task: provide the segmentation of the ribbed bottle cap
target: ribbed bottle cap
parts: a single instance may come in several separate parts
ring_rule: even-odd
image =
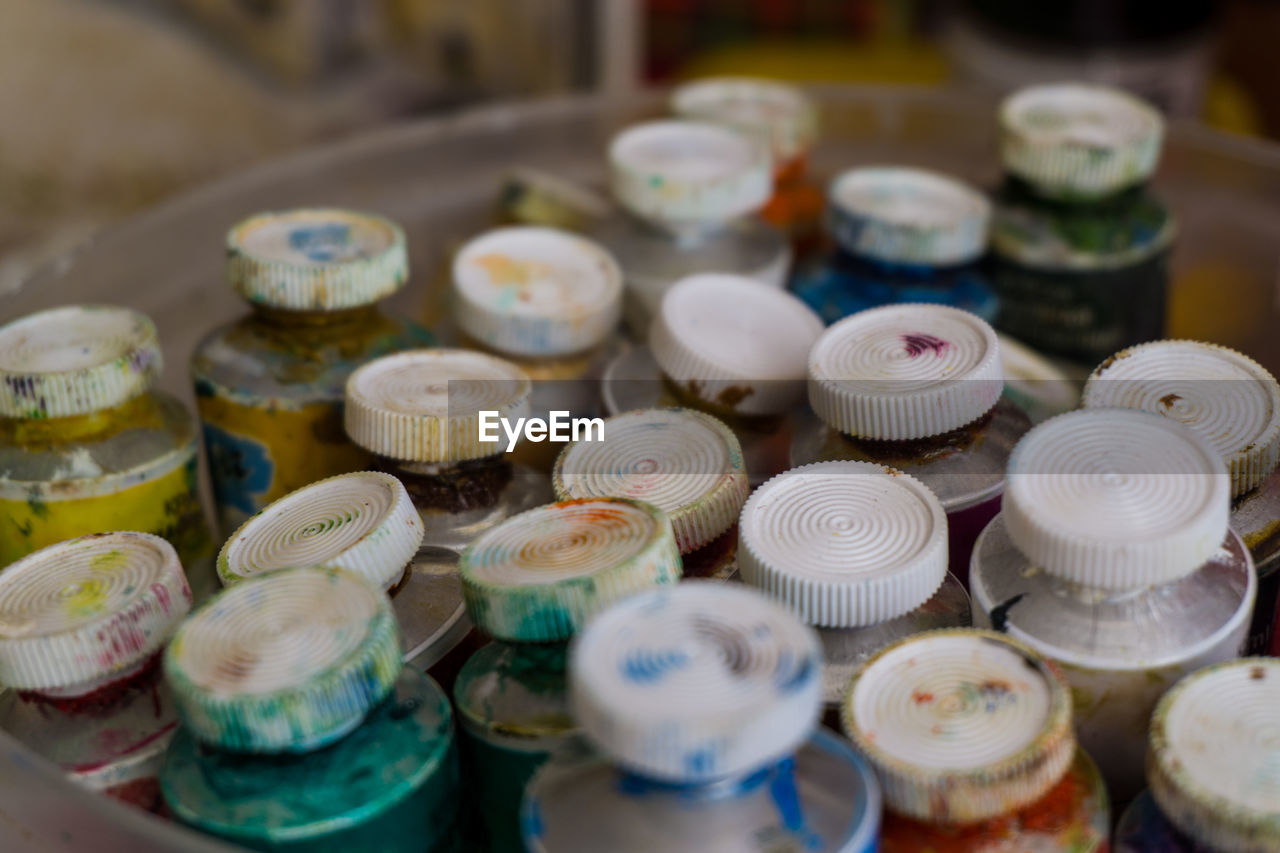
[[[230,587],[202,606],[180,627],[166,654],[165,669],[183,719],[194,737],[203,743],[238,752],[275,753],[311,751],[353,730],[391,690],[401,670],[400,637],[388,597],[359,576],[341,569],[294,568],[275,571]]]
[[[630,127],[614,138],[609,147],[611,190],[616,200],[638,217],[676,226],[711,224],[729,221],[759,209],[768,199],[772,191],[771,159],[765,143],[717,125],[686,121],[654,121]]]
[[[669,515],[679,549],[684,555],[711,542],[735,524],[749,490],[741,448],[735,434],[719,420],[694,410],[671,408],[637,410],[606,419],[602,441],[579,441],[566,448],[557,459],[551,479],[558,499],[620,497],[649,502]]]
[[[1165,123],[1156,109],[1140,99],[1119,90],[1103,86],[1069,83],[1034,86],[1017,91],[1004,101],[999,110],[1001,157],[1007,171],[1048,193],[1059,195],[1103,195],[1146,181],[1154,171],[1159,159]]]
[[[744,775],[792,754],[812,732],[821,703],[821,650],[816,634],[787,611],[745,587],[708,581],[687,581],[673,587],[632,596],[593,619],[574,643],[570,661],[570,695],[573,714],[585,736],[621,765],[647,777],[679,783],[693,783]]]
[[[720,273],[687,276],[667,291],[650,329],[649,344],[662,373],[711,405],[745,415],[768,415],[786,412],[804,399],[808,352],[825,327],[819,316],[795,296],[742,276]]]
[[[886,807],[899,814],[932,823],[965,824],[1007,815],[1041,798],[1062,779],[1073,759],[1076,745],[1071,722],[1071,695],[1063,674],[1028,647],[999,633],[972,629],[952,629],[916,635],[893,644],[872,657],[856,675],[842,705],[842,722],[849,739],[873,764],[885,798]]]
[[[1152,716],[1146,774],[1154,797],[1162,813],[1190,837],[1209,849],[1226,853],[1256,853],[1280,849],[1280,738],[1275,715],[1280,707],[1280,661],[1268,658],[1245,658],[1203,669],[1183,679],[1161,698]]]
[[[1126,407],[1157,413],[1183,423],[1203,436],[1222,456],[1231,474],[1233,496],[1244,494],[1261,484],[1280,463],[1280,383],[1257,362],[1233,350],[1213,344],[1184,340],[1165,340],[1139,345],[1115,354],[1095,370],[1086,383],[1082,400],[1084,407]]]
[[[783,164],[805,154],[815,143],[818,132],[818,111],[814,102],[799,88],[773,80],[745,77],[718,77],[692,81],[676,88],[671,97],[671,111],[684,119],[720,124],[768,140],[776,164]]]
[[[70,306],[33,313],[0,327],[0,416],[36,419],[74,416],[116,406],[144,392],[161,376],[163,363],[156,327],[148,317],[130,309],[105,306]]]
[[[6,567],[0,575],[0,684],[19,689],[88,692],[144,661],[161,649],[190,608],[192,596],[175,549],[161,538],[145,533],[113,532],[72,539],[41,549]]]
[[[456,321],[469,336],[498,351],[516,356],[554,356],[581,352],[600,344],[618,324],[622,302],[622,274],[614,258],[598,244],[564,231],[539,227],[512,227],[490,231],[467,243],[459,252],[452,266]]]
[[[333,311],[370,304],[399,291],[408,278],[408,260],[405,237],[399,226],[383,217],[348,210],[319,208],[257,214],[233,226],[227,234],[227,278],[233,288],[249,302],[286,310]]]
[[[997,403],[1003,387],[1003,375],[996,333],[985,321],[961,309],[941,305],[899,304],[861,311],[831,326],[816,342],[809,355],[809,400],[816,414],[833,429],[865,439],[908,440],[944,434],[977,420]]]
[[[985,253],[992,206],[981,193],[956,180],[923,169],[870,167],[848,170],[831,182],[829,218],[833,238],[849,253],[892,263],[948,266],[971,262]]]
[[[217,573],[225,586],[277,569],[306,566],[343,568],[353,572],[386,591],[397,582],[422,543],[425,528],[405,487],[393,476],[377,472],[360,472],[326,478],[282,497],[245,522],[225,543],[217,559]]]
[[[406,352],[379,358],[354,371],[346,387],[345,428],[353,442],[375,454],[399,460],[434,463],[459,462],[502,454],[507,442],[500,428],[495,426],[498,441],[480,441],[480,412],[494,412],[498,418],[516,419],[528,415],[532,385],[524,371],[506,360],[473,351],[454,349],[437,349]]]
[[[937,591],[946,575],[948,562],[946,515],[938,498],[918,480],[897,470],[869,462],[831,461],[802,466],[778,475],[761,485],[748,500],[740,517],[738,563],[742,578],[798,613],[808,623],[819,627],[850,628],[874,625],[905,614],[923,604]]]
[[[497,638],[511,641],[546,642],[567,640],[577,632],[590,616],[622,597],[655,585],[677,582],[681,574],[681,562],[669,521],[661,509],[636,501],[606,498],[556,503],[526,511],[485,532],[464,551],[458,564],[469,615],[476,625]]]
[[[1065,580],[1105,590],[1135,589],[1174,581],[1201,567],[1220,547],[1229,527],[1229,480],[1220,455],[1199,435],[1172,420],[1140,411],[1112,408],[1079,410],[1054,417],[1031,429],[1015,447],[1009,462],[1002,509],[1010,540],[1033,564]]]

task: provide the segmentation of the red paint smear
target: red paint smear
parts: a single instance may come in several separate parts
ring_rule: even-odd
[[[911,699],[917,704],[925,704],[933,702],[935,697],[931,692],[921,691],[913,691]]]
[[[107,758],[100,761],[78,765],[73,769],[77,772],[84,773],[92,772],[103,768],[119,759],[119,758],[140,750],[166,736],[176,728],[178,721],[173,721],[147,736],[135,742],[127,748],[119,751]]]
[[[19,691],[18,695],[22,701],[50,707],[69,715],[90,715],[102,713],[112,708],[129,695],[146,690],[152,690],[157,716],[159,716],[158,696],[155,692],[160,681],[162,652],[156,652],[140,670],[125,678],[108,683],[85,695],[68,697],[53,697],[34,691]]]
[[[925,333],[908,333],[901,336],[902,341],[906,346],[908,355],[913,358],[923,355],[931,350],[935,356],[941,356],[950,345],[947,341]]]

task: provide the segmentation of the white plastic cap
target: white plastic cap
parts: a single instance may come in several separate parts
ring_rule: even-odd
[[[761,137],[769,143],[776,163],[782,165],[806,153],[815,143],[818,131],[818,110],[813,101],[799,88],[773,80],[747,77],[716,77],[692,81],[675,88],[671,98],[671,111],[683,118],[720,124]]]

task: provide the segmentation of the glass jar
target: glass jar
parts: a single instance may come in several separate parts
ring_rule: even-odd
[[[0,568],[40,548],[80,535],[117,530],[135,530],[160,535],[176,548],[198,598],[217,587],[212,564],[214,545],[199,497],[197,474],[199,443],[194,420],[179,400],[152,387],[162,372],[162,357],[155,325],[144,314],[118,307],[70,306],[31,314],[0,327],[0,529]]]
[[[770,155],[764,143],[716,125],[685,121],[654,121],[635,126],[614,137],[609,149],[610,186],[621,212],[594,224],[589,234],[607,248],[620,265],[626,284],[624,319],[631,334],[642,341],[667,289],[678,280],[699,272],[739,273],[779,288],[784,286],[791,256],[790,246],[783,232],[749,215],[764,206],[771,192]]]
[[[478,650],[462,668],[453,694],[464,736],[465,768],[486,840],[485,848],[492,853],[523,853],[519,825],[519,807],[526,783],[550,754],[573,738],[577,730],[568,706],[566,663],[568,642],[590,615],[618,598],[654,585],[675,583],[680,578],[680,562],[669,520],[653,506],[615,498],[559,503],[525,512],[483,535],[464,552],[460,567],[472,619],[496,641]]]
[[[939,498],[947,516],[950,571],[967,584],[969,557],[978,534],[999,510],[1005,470],[1013,446],[1031,426],[1026,415],[1002,395],[1003,373],[996,334],[985,321],[957,308],[935,305],[892,305],[860,312],[830,327],[815,344],[809,355],[809,401],[819,421],[797,431],[790,458],[794,466],[833,460],[868,461],[897,468],[917,478]]]
[[[829,228],[837,249],[833,255],[794,277],[792,290],[830,324],[861,310],[896,303],[941,303],[964,309],[990,322],[996,315],[997,299],[979,264],[986,248],[991,205],[982,194],[949,177],[919,169],[875,167],[846,170],[832,182],[830,192]]]
[[[881,794],[872,775],[845,742],[813,729],[821,702],[821,650],[814,632],[785,610],[740,585],[693,582],[633,595],[595,617],[575,641],[570,660],[570,693],[573,712],[583,733],[600,754],[558,754],[537,773],[526,792],[521,823],[527,848],[534,853],[665,851],[672,853],[804,850],[819,853],[870,853],[877,849]]]
[[[448,697],[427,675],[403,666],[398,631],[388,598],[359,576],[340,569],[284,569],[232,586],[182,624],[165,658],[165,671],[174,690],[182,720],[161,774],[162,793],[172,817],[196,829],[250,849],[280,851],[370,850],[423,853],[456,850],[459,797],[457,759]]]
[[[996,193],[991,237],[992,257],[991,279],[1000,302],[997,327],[1046,353],[1093,365],[1123,347],[1164,336],[1169,252],[1175,233],[1174,217],[1146,187],[1159,159],[1165,123],[1155,108],[1122,91],[1094,85],[1063,84],[1031,87],[1012,94],[1000,108],[1001,155],[1007,177]]]
[[[207,334],[193,352],[191,368],[220,525],[225,536],[270,502],[318,479],[367,468],[370,455],[352,444],[342,430],[343,389],[348,376],[359,364],[384,354],[432,344],[431,335],[405,319],[384,314],[375,304],[399,290],[406,282],[408,261],[403,232],[396,224],[376,216],[344,210],[306,209],[252,216],[227,232],[227,275],[231,286],[252,306],[252,313]]]
[[[958,579],[947,572],[948,549],[945,514],[938,499],[916,479],[894,469],[866,462],[832,461],[795,468],[768,481],[749,497],[739,520],[739,566],[743,580],[790,609],[817,630],[824,649],[823,696],[826,723],[838,731],[838,706],[855,671],[872,654],[897,639],[931,629],[967,626],[970,622],[969,598]]]
[[[958,629],[938,631],[901,640],[874,656],[852,681],[841,709],[845,730],[855,748],[872,764],[884,792],[886,812],[880,842],[882,853],[979,853],[1002,850],[1042,853],[1105,853],[1108,849],[1110,826],[1107,791],[1087,752],[1077,747],[1072,727],[1072,699],[1061,672],[1026,645],[987,631]]]
[[[191,605],[191,593],[173,546],[151,534],[118,532],[87,536],[46,547],[0,572],[0,617],[7,629],[0,636],[0,681],[7,689],[0,693],[0,729],[63,769],[75,782],[152,812],[159,806],[158,770],[178,719],[160,668],[160,652]]]
[[[1146,730],[1155,701],[1178,679],[1201,666],[1236,657],[1244,646],[1256,592],[1256,574],[1241,538],[1228,530],[1229,479],[1220,454],[1194,431],[1167,418],[1126,408],[1086,409],[1052,418],[1033,429],[1021,442],[1010,461],[1004,509],[981,535],[974,554],[971,579],[975,623],[1005,631],[1061,665],[1071,683],[1079,740],[1098,761],[1115,801],[1128,802],[1142,787]]]
[[[737,521],[749,490],[741,449],[732,431],[717,419],[692,409],[667,408],[631,411],[605,420],[602,440],[574,442],[560,454],[552,474],[552,485],[559,500],[608,497],[628,498],[653,504],[669,516],[681,556],[684,576],[726,579],[736,574]]]

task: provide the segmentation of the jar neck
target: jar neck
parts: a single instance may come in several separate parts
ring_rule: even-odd
[[[1086,195],[1060,191],[1042,187],[1012,174],[1005,173],[1003,192],[1007,197],[1017,200],[1032,201],[1043,206],[1066,211],[1077,211],[1083,209],[1101,209],[1125,207],[1147,191],[1148,182],[1145,181],[1107,193]]]
[[[704,222],[693,224],[678,224],[643,218],[628,211],[627,215],[636,226],[642,230],[675,244],[680,249],[690,250],[710,242],[731,227],[732,221]]]
[[[885,465],[903,462],[924,463],[970,449],[981,437],[995,415],[996,406],[978,419],[962,427],[939,435],[907,440],[891,440],[862,438],[847,434],[843,434],[844,441],[856,449],[858,457]]]
[[[369,321],[379,312],[378,303],[373,303],[330,311],[318,310],[292,310],[282,309],[257,303],[250,303],[255,319],[268,326],[280,328],[303,328],[332,327]]]
[[[431,463],[396,460],[385,457],[376,457],[376,468],[400,479],[420,512],[433,512],[455,514],[476,510],[488,509],[498,504],[503,493],[514,477],[514,467],[502,454],[481,459],[452,463]]]
[[[78,415],[64,417],[36,419],[6,418],[1,422],[7,422],[15,443],[30,449],[103,439],[126,429],[164,428],[164,417],[153,396],[146,391],[116,406]]]
[[[497,640],[507,647],[510,653],[509,665],[513,673],[527,672],[553,675],[562,677],[567,674],[569,641],[545,642],[524,642],[505,640]]]
[[[786,418],[786,414],[758,415],[745,415],[735,412],[730,406],[727,394],[721,393],[727,398],[723,404],[705,399],[695,392],[696,380],[682,383],[662,372],[661,376],[664,389],[681,406],[703,412],[723,421],[733,429],[762,434],[773,434],[781,428]]]
[[[683,800],[705,801],[730,800],[743,796],[767,784],[779,802],[797,802],[794,756],[789,756],[774,764],[746,774],[706,782],[690,783],[675,783],[655,779],[620,769],[620,787],[623,793],[634,796],[661,794],[676,796]]]
[[[141,693],[150,691],[154,694],[162,679],[161,661],[163,653],[158,651],[122,675],[103,683],[95,684],[86,690],[40,690],[18,691],[18,696],[22,701],[50,708],[71,716],[91,716],[104,714],[119,707],[131,698]]]
[[[929,282],[949,277],[976,266],[977,259],[964,263],[944,266],[919,263],[897,262],[874,258],[853,252],[837,244],[835,266],[842,272],[859,277],[917,282]]]

